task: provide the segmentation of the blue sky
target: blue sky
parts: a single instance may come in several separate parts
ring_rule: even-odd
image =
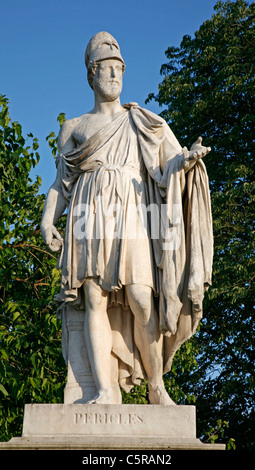
[[[1,32],[0,65],[0,93],[5,94],[10,102],[10,112],[12,120],[17,120],[23,126],[23,136],[31,132],[39,139],[39,151],[41,159],[34,173],[42,177],[42,191],[47,192],[55,177],[55,165],[49,147],[44,138],[52,131],[58,133],[57,115],[65,111],[67,119],[83,114],[93,108],[93,93],[87,82],[84,61],[84,52],[89,39],[97,32],[104,30],[110,32],[118,40],[126,66],[121,103],[134,101],[145,107],[145,100],[150,92],[156,92],[161,79],[159,66],[167,60],[164,53],[169,46],[178,46],[185,34],[193,35],[200,25],[214,13],[215,0],[130,0],[126,1],[110,0],[0,0]],[[149,103],[148,108],[156,113],[160,111],[156,103]]]

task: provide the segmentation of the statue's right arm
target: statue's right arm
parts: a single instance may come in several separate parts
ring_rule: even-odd
[[[58,251],[61,247],[63,243],[63,238],[57,230],[55,225],[65,210],[66,204],[63,194],[60,173],[61,172],[57,171],[56,179],[50,188],[46,200],[40,227],[43,238],[48,247],[53,251]],[[75,143],[72,137],[73,125],[72,121],[66,121],[61,127],[58,138],[58,145],[59,153],[63,154],[67,153],[75,148]]]

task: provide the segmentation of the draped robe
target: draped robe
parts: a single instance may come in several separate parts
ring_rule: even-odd
[[[130,284],[146,285],[152,288],[155,308],[157,312],[160,332],[163,336],[162,358],[164,373],[169,371],[175,353],[182,344],[193,335],[202,316],[202,303],[205,291],[211,283],[213,247],[212,222],[208,179],[204,163],[199,159],[190,171],[185,173],[186,163],[183,150],[169,127],[162,118],[136,105],[125,105],[125,112],[121,113],[83,144],[67,154],[58,156],[56,162],[62,183],[62,190],[68,209],[64,248],[60,256],[59,265],[62,269],[61,293],[57,296],[61,304],[59,311],[64,323],[66,305],[85,310],[83,284],[86,278],[93,276],[108,293],[108,312],[113,338],[112,354],[118,359],[119,383],[127,391],[142,378],[146,376],[135,340],[136,319],[129,307],[124,286]],[[116,236],[107,237],[107,230],[112,234],[116,227],[112,223],[111,214],[107,213],[109,206],[117,209],[117,228]],[[142,225],[142,237],[130,235],[130,219],[137,226],[137,219]],[[149,206],[150,210],[136,212],[129,209]]]

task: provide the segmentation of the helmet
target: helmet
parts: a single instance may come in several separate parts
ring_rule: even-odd
[[[121,61],[125,67],[125,63],[121,55],[120,50],[118,43],[112,35],[106,32],[99,32],[92,37],[87,46],[85,53],[85,64],[88,70],[91,69],[94,64],[103,60],[110,59],[116,59]]]

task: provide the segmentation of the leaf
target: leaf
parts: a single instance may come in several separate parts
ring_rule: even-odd
[[[66,121],[65,112],[64,114],[63,112],[59,114],[57,118],[58,121],[60,126]]]
[[[13,317],[14,322],[16,320],[20,317],[20,312],[16,311],[15,313],[14,311]]]
[[[8,396],[9,395],[7,391],[4,386],[0,383],[0,391],[6,396]]]

